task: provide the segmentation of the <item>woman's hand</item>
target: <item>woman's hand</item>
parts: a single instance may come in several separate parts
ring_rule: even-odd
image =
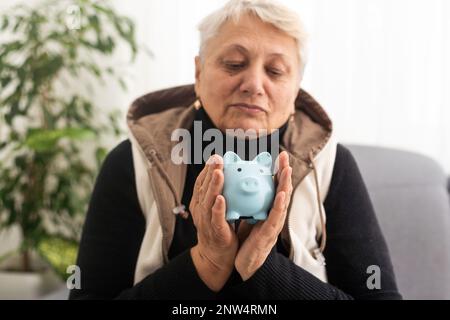
[[[197,178],[189,208],[197,230],[198,244],[190,250],[193,262],[201,279],[212,290],[218,292],[225,284],[233,270],[235,257],[238,247],[238,240],[234,231],[225,219],[226,209],[225,198],[221,195],[224,181],[223,168],[223,159],[219,156],[213,155],[207,162],[204,168]]]
[[[263,264],[273,247],[277,243],[278,236],[283,228],[288,209],[293,188],[291,179],[292,169],[289,165],[289,155],[284,150],[279,157],[279,169],[276,176],[276,181],[278,182],[277,191],[273,206],[266,220],[262,222],[258,222],[256,225],[252,226],[242,221],[239,227],[238,234],[241,244],[235,260],[235,267],[244,281],[250,278]]]

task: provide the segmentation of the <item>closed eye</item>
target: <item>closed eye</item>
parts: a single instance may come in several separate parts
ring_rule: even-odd
[[[281,70],[272,68],[268,68],[270,69],[267,69],[267,71],[270,75],[275,76],[279,76],[283,75],[283,72]]]
[[[225,68],[231,71],[237,71],[243,69],[245,67],[245,63],[241,62],[225,62]]]

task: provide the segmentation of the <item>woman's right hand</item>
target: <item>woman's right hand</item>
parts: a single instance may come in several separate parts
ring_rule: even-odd
[[[207,286],[212,290],[217,292],[220,291],[230,276],[234,267],[234,262],[238,248],[238,239],[232,227],[225,219],[226,209],[225,198],[221,195],[224,181],[223,168],[223,159],[217,155],[213,155],[209,159],[196,180],[189,208],[197,231],[198,244],[191,249],[191,254],[193,262],[200,277]]]

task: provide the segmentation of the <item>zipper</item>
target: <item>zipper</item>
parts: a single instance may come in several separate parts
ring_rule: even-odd
[[[313,155],[312,150],[309,154],[309,161],[308,166],[313,172],[314,180],[316,189],[317,203],[318,207],[322,233],[321,237],[320,246],[317,238],[316,241],[319,246],[313,252],[314,257],[323,265],[325,265],[325,259],[323,255],[323,251],[325,250],[327,237],[326,227],[323,214],[320,194],[318,177],[316,168],[314,164]],[[292,244],[291,231],[292,233],[291,222],[291,213],[290,215],[291,208],[291,204],[288,209],[287,226],[289,242],[290,244],[289,257],[292,261],[294,258],[294,248]]]

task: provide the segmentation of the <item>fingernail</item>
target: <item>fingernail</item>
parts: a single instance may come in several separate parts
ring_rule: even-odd
[[[212,157],[210,157],[207,162],[207,163],[205,164],[210,165],[214,163],[214,161]]]
[[[210,165],[217,164],[221,164],[223,163],[223,159],[219,156],[217,155],[213,155],[208,159],[207,164]]]
[[[219,196],[216,196],[214,205],[217,206],[219,205],[220,199],[219,201]]]

